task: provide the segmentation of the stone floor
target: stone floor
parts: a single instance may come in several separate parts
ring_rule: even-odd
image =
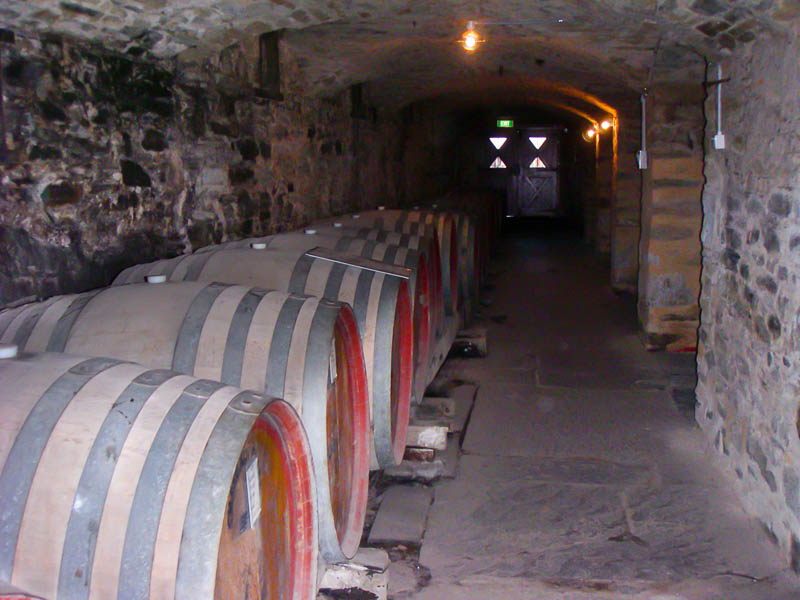
[[[390,572],[390,597],[424,600],[638,598],[659,599],[800,599],[800,583],[758,524],[743,514],[713,456],[707,449],[689,411],[679,409],[673,399],[687,398],[680,391],[693,376],[693,356],[646,353],[638,331],[633,298],[615,295],[607,283],[608,266],[584,249],[576,237],[540,233],[517,233],[505,239],[481,307],[490,345],[486,359],[449,359],[442,376],[479,383],[478,395],[464,439],[457,478],[438,481],[417,566],[407,561],[395,564]]]

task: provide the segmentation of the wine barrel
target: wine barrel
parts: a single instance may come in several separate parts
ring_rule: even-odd
[[[365,516],[369,467],[369,407],[363,356],[355,318],[348,304],[249,287],[213,283],[183,282],[116,286],[79,295],[65,296],[13,309],[14,318],[0,317],[7,326],[0,333],[0,343],[15,343],[24,351],[54,351],[135,361],[153,368],[165,368],[282,398],[299,412],[311,443],[317,489],[320,550],[324,559],[333,562],[348,559],[357,551]]]
[[[371,465],[375,469],[399,464],[404,453],[407,435],[413,370],[413,329],[412,312],[408,289],[410,270],[341,253],[327,251],[324,257],[302,250],[245,249],[221,249],[214,251],[183,256],[126,269],[114,280],[113,285],[140,282],[148,277],[162,275],[170,281],[216,281],[224,283],[251,285],[289,292],[323,297],[348,303],[352,306],[361,334],[369,392],[373,439]]]
[[[430,286],[432,293],[430,330],[434,335],[439,332],[444,322],[445,306],[441,273],[441,264],[438,238],[390,231],[368,227],[360,227],[352,225],[358,221],[351,220],[350,224],[343,220],[332,220],[328,223],[317,223],[312,227],[305,229],[304,233],[312,232],[321,235],[342,236],[348,238],[362,239],[376,243],[381,246],[397,247],[410,249],[424,254],[428,265],[433,265],[433,269],[429,268]],[[352,246],[354,242],[345,242]]]
[[[441,272],[442,290],[446,314],[455,314],[458,309],[458,247],[452,219],[448,214],[424,211],[390,210],[380,209],[356,213],[348,217],[324,220],[319,222],[320,225],[341,222],[349,228],[354,220],[359,222],[360,226],[434,238],[438,241]]]
[[[41,596],[37,596],[21,590],[20,589],[5,583],[0,582],[0,600],[44,600]]]
[[[313,599],[316,592],[317,547],[314,481],[310,449],[297,413],[287,403],[216,382],[112,359],[47,353],[0,359],[0,579],[37,597],[81,599],[136,598],[224,599],[247,598]]]
[[[481,272],[480,271],[480,247],[474,218],[466,213],[459,210],[454,210],[450,207],[450,203],[445,203],[444,212],[450,215],[454,223],[454,228],[458,242],[459,260],[459,290],[462,313],[466,322],[470,322],[475,307],[479,298]],[[443,209],[437,202],[426,204],[430,210],[439,212]],[[419,211],[424,208],[416,204],[412,210]]]
[[[386,262],[411,269],[410,288],[413,303],[415,374],[424,372],[429,362],[436,322],[435,316],[437,309],[442,312],[441,294],[436,292],[441,286],[435,286],[435,274],[430,265],[438,265],[438,259],[433,263],[429,252],[432,247],[431,241],[420,237],[423,243],[420,249],[411,249],[407,246],[390,245],[348,235],[349,231],[338,229],[322,230],[308,229],[302,232],[291,232],[269,236],[231,241],[198,249],[196,255],[223,249],[266,248],[281,250],[311,250],[318,247],[328,248],[375,260]],[[130,278],[142,278],[143,266],[137,271],[133,271]]]

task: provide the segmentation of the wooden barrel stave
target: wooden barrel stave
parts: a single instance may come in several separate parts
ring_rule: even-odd
[[[0,496],[3,500],[0,525],[4,535],[0,548],[0,578],[43,597],[97,598],[162,597],[195,598],[225,598],[271,590],[270,597],[294,599],[315,597],[316,540],[311,457],[298,416],[286,404],[221,384],[114,360],[44,354],[0,361],[2,427],[4,444],[0,449]],[[266,469],[255,470],[263,501],[282,492],[298,528],[262,530],[277,536],[267,540],[255,534],[248,547],[224,536],[226,507],[233,497],[232,474],[255,431],[267,431],[282,450],[275,455],[285,465],[282,488],[271,486]],[[251,575],[259,581],[256,587],[221,572],[220,552],[239,552],[246,548],[258,572]],[[287,551],[265,571],[262,555],[277,544]],[[203,568],[191,577],[180,576],[186,564]],[[125,486],[132,494],[118,493]],[[191,513],[203,516],[192,522]],[[261,519],[258,526],[271,526]]]
[[[339,300],[352,305],[361,333],[367,373],[373,436],[372,467],[376,469],[397,464],[401,461],[405,446],[412,380],[413,344],[413,326],[407,280],[310,256],[303,250],[283,250],[222,249],[199,255],[192,255],[171,259],[177,266],[161,261],[151,264],[153,271],[138,266],[122,272],[115,282],[127,282],[131,271],[143,278],[169,269],[172,282],[182,278],[203,281],[250,285]],[[223,314],[215,318],[210,314],[206,322],[228,323],[234,314]],[[200,372],[202,376],[220,380],[221,372]],[[202,268],[189,268],[198,258],[202,258]],[[239,295],[229,304],[233,305],[242,300]]]
[[[312,443],[318,499],[320,549],[325,560],[333,562],[351,557],[356,550],[365,514],[369,460],[369,409],[363,358],[356,322],[350,307],[340,303],[255,288],[193,282],[117,286],[88,294],[73,296],[68,309],[47,335],[30,336],[20,347],[26,351],[42,351],[53,346],[52,337],[59,337],[58,344],[74,353],[138,361],[155,368],[168,368],[188,374],[205,373],[229,385],[264,391],[271,396],[282,397],[300,413]],[[348,387],[338,405],[329,405],[327,388],[331,349],[338,338],[347,345],[347,356],[340,361],[341,383]],[[333,492],[346,495],[346,523],[335,521],[329,485],[339,479],[346,481],[344,489]],[[349,453],[351,477],[340,477],[329,469],[327,456],[330,449]],[[326,422],[333,418],[350,423],[348,440],[328,438]],[[37,315],[39,321],[47,320],[48,311],[63,305],[55,303],[42,313],[36,303],[13,310]],[[330,415],[333,410],[344,410],[344,415]]]
[[[314,233],[296,232],[226,242],[218,245],[204,247],[184,260],[199,272],[208,259],[210,254],[221,249],[229,250],[250,248],[254,245],[261,245],[269,249],[307,251],[317,247],[329,248],[409,268],[412,272],[410,293],[413,301],[413,310],[415,377],[420,376],[427,371],[436,323],[436,307],[443,311],[440,291],[436,292],[434,287],[435,275],[429,265],[438,265],[438,260],[429,261],[429,253],[433,247],[430,240],[416,236],[404,236],[410,239],[409,245],[421,240],[425,251],[419,251],[395,244],[386,244],[362,237],[354,237],[356,230],[340,228],[325,228]],[[115,283],[133,283],[130,269],[122,272]],[[368,230],[380,234],[402,235],[378,230]],[[176,275],[181,275],[183,265],[174,270]]]

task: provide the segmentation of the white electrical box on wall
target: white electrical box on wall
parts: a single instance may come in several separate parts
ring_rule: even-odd
[[[645,170],[648,168],[648,164],[647,151],[643,150],[639,150],[636,155],[639,170]]]
[[[721,150],[725,149],[725,135],[719,131],[713,138],[713,145],[716,150]]]

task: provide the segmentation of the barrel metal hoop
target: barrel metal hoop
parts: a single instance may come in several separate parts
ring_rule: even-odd
[[[267,365],[265,393],[272,396],[283,398],[289,352],[298,315],[307,298],[298,296],[289,296],[281,307],[273,332]]]
[[[107,494],[118,459],[130,431],[141,409],[160,385],[177,375],[163,368],[142,373],[129,384],[112,405],[90,449],[75,493],[75,497],[67,526],[59,572],[58,596],[79,600],[88,599],[98,531]]]
[[[183,281],[197,281],[199,278],[201,273],[208,262],[215,253],[216,255],[216,251],[209,251],[204,253],[189,255],[191,256],[186,259],[191,261],[183,277]]]
[[[299,258],[294,267],[290,277],[288,292],[296,294],[304,294],[306,287],[310,270],[315,260],[307,253]]]
[[[211,283],[200,291],[194,299],[186,313],[177,337],[173,354],[172,368],[180,373],[193,374],[199,342],[204,324],[213,305],[220,294],[228,285],[216,283]]]
[[[253,317],[258,306],[269,291],[258,288],[253,288],[245,294],[239,303],[232,318],[225,346],[221,375],[221,381],[226,384],[240,386],[246,345]]]
[[[15,333],[12,343],[16,345],[21,349],[24,348],[35,326],[46,310],[52,304],[52,300],[40,303],[31,308],[24,321]]]
[[[21,524],[29,492],[40,458],[56,424],[76,393],[95,376],[124,361],[101,358],[93,358],[85,361],[58,377],[42,395],[29,413],[16,436],[0,475],[0,526],[0,580],[10,582]]]
[[[257,416],[272,399],[250,394],[252,412],[243,412],[236,409],[241,399],[240,394],[231,400],[214,427],[202,454],[189,497],[180,546],[176,579],[175,598],[213,598],[218,557],[217,550],[224,520],[218,518],[225,510],[232,481],[246,438]]]
[[[188,385],[166,414],[150,447],[141,472],[132,503],[123,548],[119,579],[118,600],[133,598],[147,598],[150,590],[151,572],[157,534],[165,496],[172,471],[180,449],[187,434],[198,413],[211,395],[224,385],[206,380],[199,380]]]
[[[50,336],[47,346],[47,352],[63,352],[65,348],[72,329],[77,319],[87,304],[97,295],[102,292],[102,289],[78,295],[59,319]]]

